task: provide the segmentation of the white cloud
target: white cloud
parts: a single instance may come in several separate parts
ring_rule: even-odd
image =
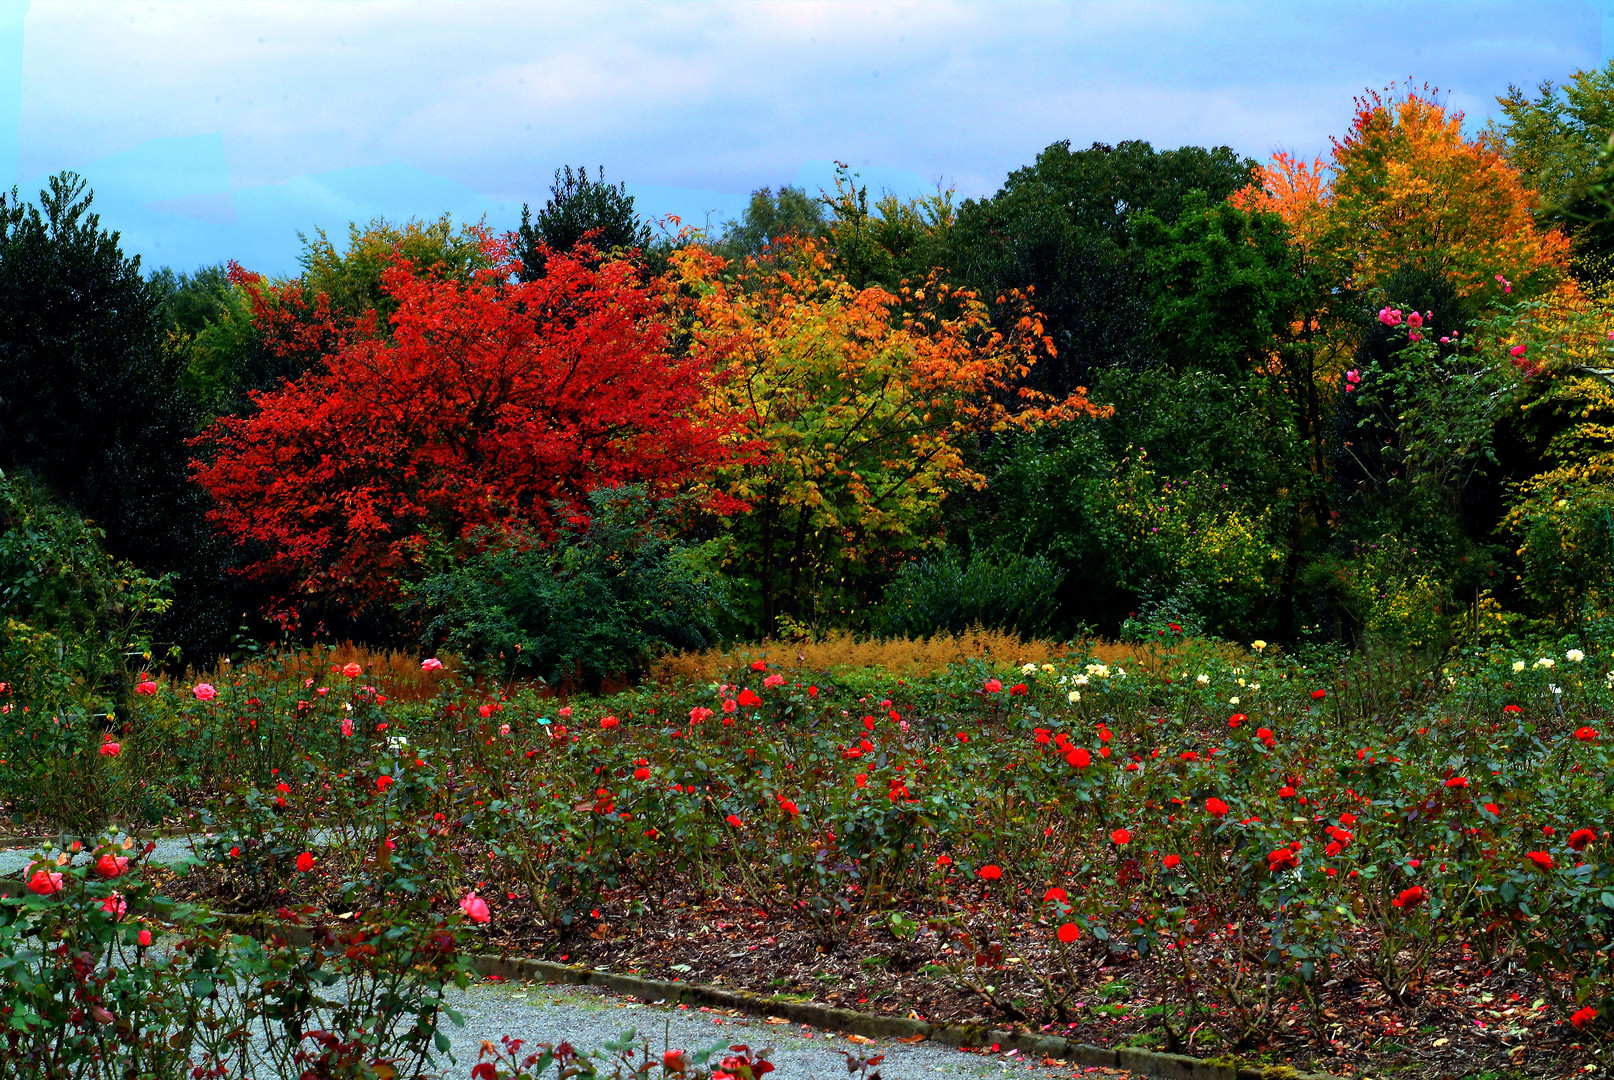
[[[1261,158],[1280,146],[1316,155],[1349,119],[1351,94],[1411,73],[1447,88],[1452,103],[1482,117],[1509,82],[1530,86],[1598,61],[1599,21],[1586,3],[1295,4],[1291,2],[1009,3],[232,3],[36,3],[27,16],[19,154],[24,179],[134,150],[152,139],[218,134],[235,189],[281,184],[308,174],[401,162],[505,203],[542,200],[553,170],[562,163],[604,164],[608,177],[648,185],[735,194],[788,181],[808,162],[838,159],[946,179],[966,195],[987,194],[1050,142],[1147,138],[1159,145],[1224,144]]]

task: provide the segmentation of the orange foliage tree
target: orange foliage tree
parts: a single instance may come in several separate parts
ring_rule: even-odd
[[[859,602],[863,581],[890,568],[896,558],[933,540],[939,506],[952,485],[982,488],[986,480],[965,461],[965,442],[973,434],[1053,422],[1099,411],[1081,390],[1058,402],[1023,385],[1034,362],[1052,348],[1034,311],[1025,305],[1006,333],[995,329],[985,305],[971,292],[952,288],[938,276],[891,291],[875,286],[858,289],[832,270],[824,248],[802,240],[745,265],[739,275],[711,250],[695,245],[673,256],[669,290],[692,328],[689,350],[716,372],[711,408],[716,415],[745,416],[765,452],[733,461],[718,473],[720,492],[749,510],[730,520],[740,545],[735,571],[753,580],[751,617],[766,633],[775,630],[779,614],[810,620],[844,613],[825,608]],[[825,606],[813,611],[809,596]]]
[[[1462,112],[1450,111],[1428,96],[1411,90],[1389,100],[1374,91],[1358,99],[1349,131],[1334,143],[1329,162],[1307,163],[1282,154],[1260,170],[1256,184],[1232,196],[1242,208],[1275,211],[1283,216],[1297,243],[1319,260],[1340,259],[1346,283],[1358,290],[1369,290],[1393,271],[1410,263],[1445,276],[1463,296],[1494,283],[1496,274],[1537,292],[1559,282],[1567,269],[1568,239],[1556,230],[1540,230],[1532,214],[1538,201],[1490,135],[1464,136]]]

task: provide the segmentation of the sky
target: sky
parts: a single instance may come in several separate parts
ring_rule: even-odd
[[[1328,2],[1305,0],[1135,0],[1131,2],[652,2],[446,3],[68,2],[0,0],[0,184],[31,197],[57,172],[73,169],[91,182],[97,211],[145,266],[188,270],[230,259],[269,275],[295,273],[301,233],[343,236],[350,221],[440,217],[513,228],[524,204],[542,205],[557,167],[584,165],[626,185],[643,215],[720,229],[761,186],[831,187],[835,161],[848,162],[870,188],[910,196],[950,187],[962,198],[988,196],[1048,144],[1145,139],[1157,146],[1224,145],[1261,160],[1280,150],[1320,156],[1350,119],[1352,96],[1402,80],[1431,85],[1479,127],[1511,83],[1529,89],[1603,63],[1614,50],[1614,0]]]

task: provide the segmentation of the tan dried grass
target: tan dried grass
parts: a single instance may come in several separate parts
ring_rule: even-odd
[[[1132,664],[1149,671],[1167,661],[1176,650],[1093,639],[1064,643],[1047,639],[1023,639],[1012,633],[977,628],[964,634],[914,639],[862,639],[849,632],[832,632],[817,639],[800,642],[772,642],[666,655],[652,667],[648,678],[658,682],[706,682],[735,667],[761,658],[772,666],[830,671],[877,668],[897,676],[914,677],[943,672],[948,666],[974,657],[1005,665],[1040,664],[1090,657],[1107,664]]]

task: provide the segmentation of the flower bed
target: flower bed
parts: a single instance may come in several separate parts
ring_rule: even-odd
[[[1324,1070],[1408,1060],[1451,1071],[1574,1071],[1595,1058],[1611,1011],[1608,936],[1614,926],[1603,723],[1611,680],[1578,650],[1473,653],[1437,672],[1399,671],[1326,656],[1306,665],[1259,648],[1239,656],[1186,643],[1152,657],[1148,674],[1088,658],[998,670],[974,663],[923,680],[746,665],[709,685],[650,688],[567,707],[529,694],[482,695],[451,681],[431,704],[388,703],[351,670],[311,686],[256,675],[220,682],[213,697],[165,687],[147,697],[111,766],[203,789],[211,836],[177,888],[185,898],[246,911],[305,905],[330,914],[366,889],[414,884],[427,911],[490,920],[477,934],[532,954],[829,1000],[849,1007],[1023,1025],[1100,1043],[1128,1040],[1175,1051],[1282,1060]]]

